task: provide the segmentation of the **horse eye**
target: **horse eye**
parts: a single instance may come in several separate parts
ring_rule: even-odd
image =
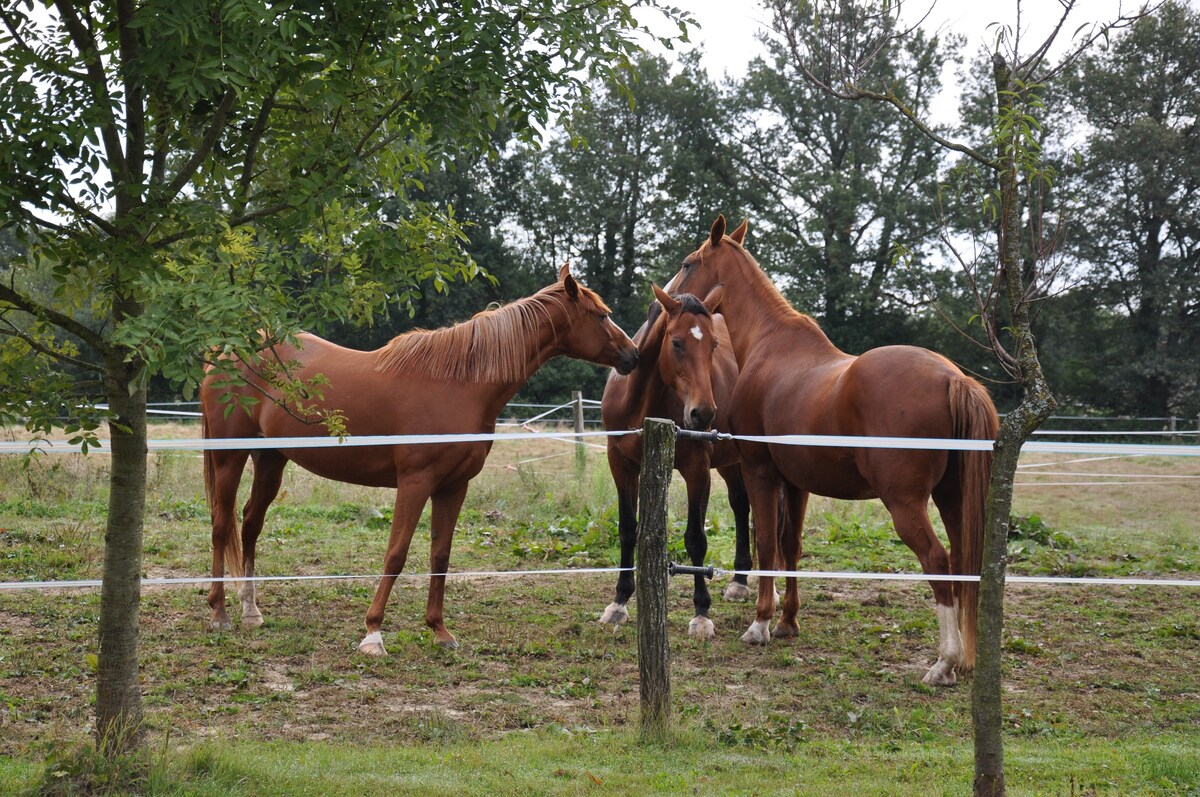
[[[672,346],[675,351],[682,353],[685,347],[684,342],[680,340],[672,340]]]

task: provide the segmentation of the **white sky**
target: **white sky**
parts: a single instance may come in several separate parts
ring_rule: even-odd
[[[958,33],[966,37],[967,45],[963,55],[966,62],[982,48],[992,49],[995,39],[995,28],[988,28],[993,23],[1011,27],[1017,23],[1018,4],[1021,12],[1022,51],[1027,53],[1050,33],[1062,13],[1058,0],[990,0],[903,0],[903,19],[914,23],[928,12],[924,27],[929,31]],[[736,77],[743,75],[749,62],[765,52],[756,34],[769,26],[770,15],[757,0],[677,0],[677,5],[691,12],[702,28],[692,33],[693,45],[703,49],[702,61],[712,78],[720,80],[725,74]],[[1140,5],[1139,0],[1080,0],[1058,36],[1054,53],[1064,53],[1078,27],[1084,24],[1114,20],[1123,11],[1129,13]],[[946,95],[934,107],[935,114],[955,116],[957,107],[956,74],[952,71],[942,77]],[[1200,4],[1200,0],[1188,0],[1193,4]]]

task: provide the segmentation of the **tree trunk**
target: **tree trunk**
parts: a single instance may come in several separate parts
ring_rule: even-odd
[[[1000,797],[1006,793],[1003,759],[1001,689],[1001,661],[1007,545],[1014,481],[1021,445],[1054,409],[1055,401],[1040,366],[1023,287],[1021,247],[1020,203],[1017,187],[1017,140],[1001,142],[999,181],[1000,194],[999,265],[1010,312],[1018,375],[1024,388],[1022,403],[1005,417],[997,436],[985,522],[985,536],[980,582],[977,659],[971,698],[973,726],[975,733],[975,762],[974,793],[977,797]],[[1015,87],[1008,64],[999,54],[992,56],[999,119],[1009,118],[1013,112]]]
[[[138,664],[140,585],[147,462],[146,389],[137,360],[128,363],[120,350],[106,357],[106,384],[109,406],[115,417],[109,422],[112,448],[109,501],[99,624],[99,655],[97,681],[96,730],[98,749],[110,756],[136,748],[142,743],[142,711]]]

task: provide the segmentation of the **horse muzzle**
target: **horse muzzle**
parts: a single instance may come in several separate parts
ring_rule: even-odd
[[[635,346],[619,354],[617,365],[615,367],[618,373],[622,375],[627,375],[633,371],[638,365],[640,357],[639,352]]]
[[[716,414],[716,408],[712,406],[697,406],[691,408],[686,411],[684,421],[687,429],[693,431],[701,431],[708,430],[712,424]]]

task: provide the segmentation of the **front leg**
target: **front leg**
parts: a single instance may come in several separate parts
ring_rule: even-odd
[[[457,648],[458,642],[447,629],[444,622],[444,609],[445,575],[448,571],[453,537],[458,517],[468,489],[468,482],[462,485],[433,495],[431,518],[431,546],[430,567],[432,572],[426,610],[426,625],[433,631],[436,644],[449,648]]]
[[[744,466],[743,472],[752,509],[756,542],[760,564],[765,568],[777,568],[777,542],[778,500],[781,478],[770,461],[755,468]],[[770,623],[774,616],[777,602],[773,576],[761,576],[758,580],[758,597],[756,605],[756,618],[741,639],[745,644],[766,645],[771,640]]]
[[[621,552],[620,565],[622,569],[618,576],[614,600],[599,617],[600,622],[613,625],[619,625],[627,621],[629,616],[627,605],[635,590],[634,565],[637,540],[637,501],[639,486],[639,471],[636,463],[632,463],[610,449],[609,456],[610,468],[616,488],[618,501],[618,526]]]
[[[397,576],[402,572],[414,531],[429,495],[427,488],[403,483],[397,490],[394,507],[392,527],[384,560],[384,572],[366,617],[367,634],[359,644],[357,651],[370,656],[387,656],[383,642],[381,628],[387,601]]]
[[[781,487],[780,510],[778,521],[779,553],[784,571],[797,571],[802,548],[803,523],[809,494],[785,482]],[[797,577],[787,577],[781,616],[773,632],[775,638],[795,638],[799,633],[797,618],[799,603]]]
[[[728,499],[734,517],[735,531],[734,569],[738,571],[747,571],[753,569],[753,563],[750,544],[750,506],[739,464],[717,469],[727,485]],[[722,595],[726,601],[750,601],[751,593],[745,572],[735,573]]]
[[[693,458],[685,456],[680,471],[685,480],[688,497],[688,518],[685,533],[685,547],[693,566],[703,567],[707,553],[707,540],[705,522],[711,487],[711,474],[708,455]],[[690,637],[701,640],[715,639],[715,627],[708,615],[711,604],[711,598],[705,577],[697,573],[694,577],[693,599],[695,615],[689,624],[688,632]]]

